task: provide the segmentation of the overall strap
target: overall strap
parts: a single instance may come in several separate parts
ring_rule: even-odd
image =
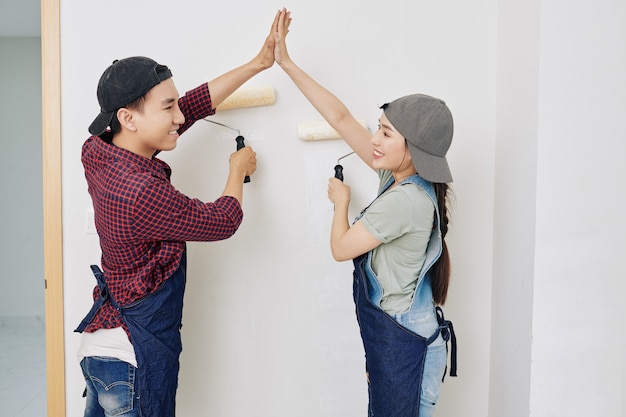
[[[443,249],[441,229],[441,222],[436,195],[433,184],[429,181],[421,177],[417,174],[414,174],[403,180],[400,185],[411,183],[414,184],[425,192],[433,203],[435,212],[435,224],[430,236],[426,251],[426,257],[418,281],[421,281],[422,279],[441,255]]]
[[[110,294],[105,279],[104,274],[100,268],[96,265],[91,265],[90,268],[96,279],[99,290],[99,297],[94,302],[91,309],[79,325],[74,331],[77,332],[82,333],[86,327],[90,324],[98,311],[108,299],[118,311],[119,308]]]
[[[111,303],[119,312],[120,308],[115,301],[108,290],[103,272],[98,265],[91,265],[90,267],[94,275],[99,283],[104,283],[104,284],[106,291],[106,297]]]
[[[457,377],[457,345],[456,338],[452,322],[448,320],[445,320],[444,316],[443,311],[439,305],[436,308],[437,317],[439,325],[438,329],[435,333],[436,336],[440,330],[442,337],[446,343],[446,350],[448,350],[448,342],[451,341],[450,364],[450,377]],[[442,383],[447,371],[447,364],[446,369],[442,378]]]

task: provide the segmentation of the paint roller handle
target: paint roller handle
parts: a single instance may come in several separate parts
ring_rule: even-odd
[[[343,170],[343,166],[339,164],[338,164],[334,167],[335,173],[335,178],[336,178],[343,182],[344,181]]]
[[[345,155],[344,155],[337,160],[337,164],[334,169],[335,171],[335,178],[336,178],[343,182],[344,181],[343,172],[343,166],[339,164],[341,160],[355,153],[355,151],[353,151],[349,153]]]
[[[239,150],[245,147],[244,138],[243,136],[239,135],[236,138],[236,142],[237,144],[236,149]],[[250,182],[250,178],[247,174],[244,179],[244,183],[248,183]]]

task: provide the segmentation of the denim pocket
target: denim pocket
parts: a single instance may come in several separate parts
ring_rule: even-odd
[[[398,323],[407,329],[425,338],[429,338],[439,326],[433,305],[428,307],[412,310],[395,315],[394,318]]]
[[[115,358],[103,357],[85,357],[81,363],[81,367],[88,384],[88,390],[91,389],[95,390],[99,405],[104,409],[107,416],[119,416],[134,409],[135,385],[135,373],[136,369],[133,365]]]
[[[442,381],[446,366],[447,354],[446,346],[445,342],[440,335],[428,348],[425,360],[424,370],[422,379],[421,396],[421,404],[434,406],[437,402]]]

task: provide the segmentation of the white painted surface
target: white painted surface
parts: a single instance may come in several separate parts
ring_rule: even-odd
[[[541,66],[537,172],[537,218],[531,395],[531,414],[538,417],[559,415],[584,416],[626,416],[626,302],[626,256],[626,221],[624,214],[626,167],[623,160],[626,153],[626,50],[624,43],[625,35],[626,3],[604,0],[570,3],[563,1],[541,3]]]

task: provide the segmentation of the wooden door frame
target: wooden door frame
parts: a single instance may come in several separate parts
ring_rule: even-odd
[[[66,416],[65,389],[64,310],[63,291],[62,187],[61,162],[61,100],[60,61],[60,0],[41,0],[41,40],[42,74],[42,153],[43,175],[43,222],[44,256],[45,304],[47,416]]]

